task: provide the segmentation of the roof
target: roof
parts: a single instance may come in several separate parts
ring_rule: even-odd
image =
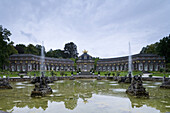
[[[123,57],[109,58],[105,58],[97,60],[100,62],[101,61],[111,61],[115,60],[113,61],[120,60],[124,60],[128,59],[128,56],[123,56]],[[155,54],[136,54],[131,56],[133,57],[131,58],[140,57],[159,57],[164,59],[165,58]]]
[[[78,59],[87,60],[91,60],[92,58],[93,57],[86,53],[83,53],[82,55],[78,57]],[[87,58],[85,58],[86,55]]]
[[[39,56],[31,54],[14,54],[9,57],[32,57],[41,58],[41,56]],[[73,62],[75,62],[69,59],[57,58],[45,57],[45,59],[50,60],[54,60],[58,61],[56,60],[61,61]]]

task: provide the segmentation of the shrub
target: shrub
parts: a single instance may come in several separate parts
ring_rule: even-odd
[[[139,76],[142,76],[143,74],[144,73],[140,73]]]
[[[108,76],[110,76],[110,72],[109,71]]]
[[[20,78],[23,78],[24,76],[25,75],[20,75]]]
[[[73,71],[71,71],[72,76],[73,75]]]
[[[153,75],[149,75],[150,79]]]
[[[51,75],[53,76],[54,75],[54,71],[51,71]]]
[[[165,70],[162,68],[161,67],[159,71],[162,72]]]
[[[98,71],[98,74],[100,74],[100,71]]]
[[[169,68],[164,71],[169,72],[170,72],[170,69]]]
[[[119,76],[120,74],[120,72],[117,72],[116,75]]]
[[[64,74],[63,70],[62,72],[61,70],[60,75],[63,76]]]
[[[81,72],[81,69],[79,67],[79,72]]]
[[[115,73],[113,71],[112,75],[115,76]]]

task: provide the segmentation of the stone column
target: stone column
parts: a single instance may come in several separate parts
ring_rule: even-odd
[[[150,71],[150,63],[146,63],[148,66],[148,71]]]
[[[28,71],[27,68],[28,63],[25,63],[25,71],[27,72]]]

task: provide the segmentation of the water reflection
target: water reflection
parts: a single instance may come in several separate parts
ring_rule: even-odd
[[[170,111],[170,94],[169,96],[170,90],[164,89],[159,89],[159,83],[146,82],[144,83],[146,88],[146,90],[150,92],[150,99],[143,99],[135,98],[126,94],[125,92],[129,84],[117,84],[117,82],[113,81],[108,81],[86,80],[78,80],[70,81],[67,80],[63,81],[56,81],[55,83],[51,84],[50,83],[52,90],[53,88],[53,94],[49,95],[46,97],[38,98],[34,98],[30,97],[31,91],[35,87],[27,82],[23,82],[11,83],[13,89],[7,90],[0,90],[0,110],[9,111],[14,111],[19,108],[26,108],[31,110],[34,108],[38,109],[42,109],[43,111],[51,109],[50,106],[54,105],[56,103],[64,103],[65,108],[72,111],[73,110],[78,110],[74,108],[83,109],[86,107],[79,108],[78,104],[83,106],[83,105],[95,107],[93,109],[95,112],[97,106],[99,106],[98,111],[101,112],[100,109],[103,109],[103,107],[111,111],[120,110],[124,111],[122,105],[127,106],[126,111],[127,113],[130,109],[130,111],[134,112],[139,108],[143,109],[143,107],[147,108],[151,108],[158,111],[162,112],[166,112]],[[97,103],[98,100],[102,100],[101,101]],[[110,99],[104,99],[108,97]],[[128,105],[129,103],[130,107],[129,109]],[[117,105],[117,108],[113,107]],[[88,111],[88,108],[84,109]],[[63,107],[63,111],[64,113],[64,109]],[[104,103],[106,104],[101,104]]]

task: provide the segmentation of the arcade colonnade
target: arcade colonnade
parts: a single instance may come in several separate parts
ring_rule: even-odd
[[[38,71],[40,70],[41,62],[41,57],[39,56],[34,55],[30,54],[15,54],[10,56],[10,71]],[[46,57],[45,60],[44,64],[45,66],[45,71],[47,71],[48,69],[48,71],[52,70],[57,71],[69,71],[73,70],[74,72],[74,62],[72,60],[68,59],[52,58],[50,58]]]
[[[151,54],[135,54],[137,55],[132,55],[132,68],[133,70],[142,71],[158,71],[162,68],[165,68],[165,58],[157,55]],[[10,61],[9,70],[12,71],[38,71],[40,70],[41,62],[41,57],[39,56],[34,55],[30,54],[13,54],[15,55],[11,55],[9,59]],[[110,58],[104,59],[100,59],[97,61],[96,70],[97,71],[127,71],[128,69],[128,56],[124,56],[126,57]],[[49,70],[60,71],[75,71],[74,63],[75,62],[69,59],[53,58],[45,57],[45,63],[44,61],[45,69],[46,70],[51,71]],[[94,70],[94,62],[92,59],[92,57],[85,53],[86,54],[81,55],[77,61],[77,69],[81,68],[81,71],[89,71],[93,68]],[[86,57],[87,55],[87,59]]]
[[[149,54],[135,54],[137,55],[132,55],[132,70],[141,71],[158,71],[162,68],[165,68],[165,58],[163,57],[157,56],[159,55]],[[99,71],[127,71],[128,69],[128,56],[124,57],[115,58],[107,59],[101,59],[97,62],[97,66],[96,70]]]

